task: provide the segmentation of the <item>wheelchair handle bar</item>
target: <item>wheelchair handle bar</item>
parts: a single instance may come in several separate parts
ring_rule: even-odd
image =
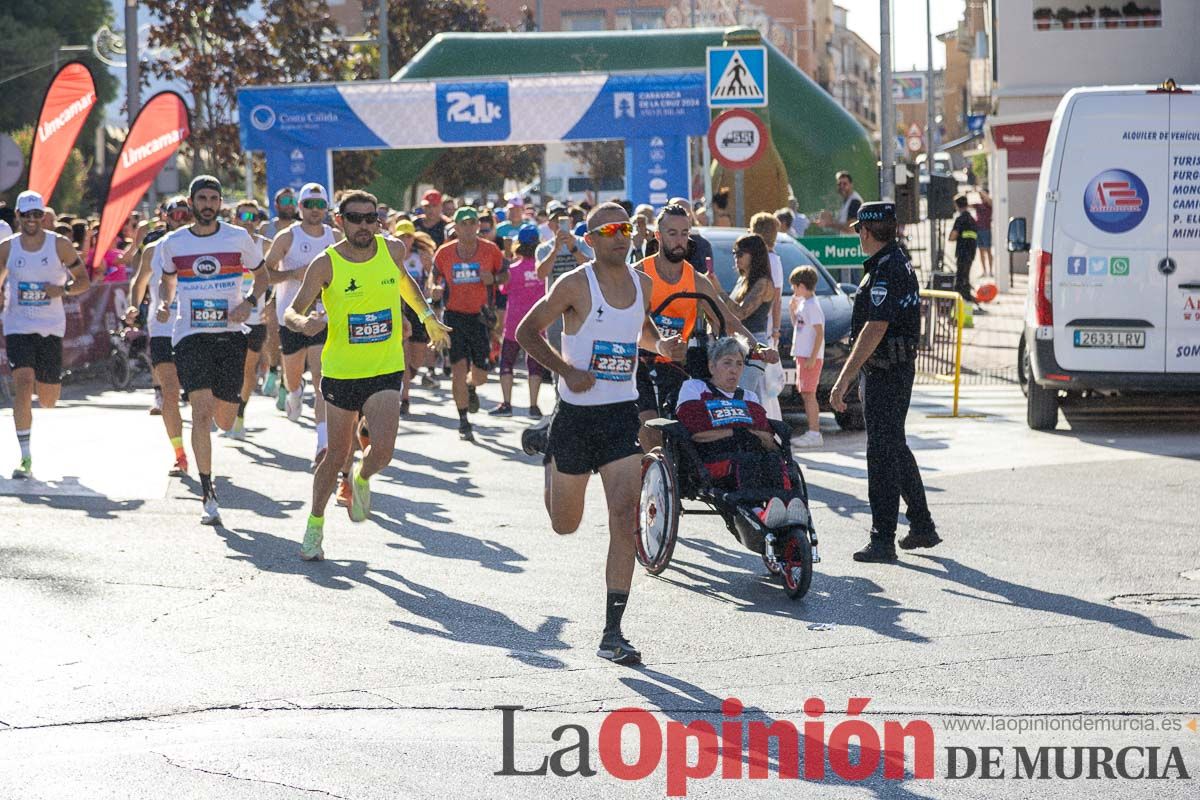
[[[658,316],[669,305],[677,299],[689,299],[708,304],[712,314],[718,325],[720,338],[726,336],[726,328],[724,315],[713,299],[706,294],[695,292],[678,292],[671,294],[660,303],[651,313],[652,318]]]

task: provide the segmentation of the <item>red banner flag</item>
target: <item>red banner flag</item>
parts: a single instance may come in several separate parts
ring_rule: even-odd
[[[43,101],[38,123],[34,133],[30,156],[29,189],[38,192],[48,204],[66,161],[90,112],[97,100],[95,85],[91,71],[85,64],[75,61],[64,66],[50,83]]]
[[[171,91],[163,91],[153,96],[141,109],[134,121],[119,154],[111,180],[106,204],[102,212],[100,229],[91,267],[98,268],[122,227],[168,159],[174,157],[183,141],[188,137],[190,130],[188,110],[181,96]]]

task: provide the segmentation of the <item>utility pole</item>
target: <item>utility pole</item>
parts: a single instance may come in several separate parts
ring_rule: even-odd
[[[934,77],[931,13],[931,0],[926,0],[927,44],[927,67],[926,86],[927,120],[925,140],[927,170],[930,180],[930,189],[927,195],[927,212],[929,231],[929,249],[931,262],[930,273],[941,269],[941,243],[937,238],[937,223],[929,209],[933,193],[932,189],[934,173],[935,135],[935,109],[934,96],[935,92]]]
[[[895,112],[892,93],[891,60],[890,0],[880,0],[881,25],[880,30],[880,124],[881,142],[880,199],[895,199]]]
[[[137,36],[138,27],[137,18],[137,0],[125,0],[125,33],[127,98],[128,122],[131,128],[140,106],[139,97],[140,80],[139,69],[139,60]]]
[[[379,30],[380,80],[385,81],[390,79],[389,61],[388,10],[388,0],[379,0],[378,5]]]

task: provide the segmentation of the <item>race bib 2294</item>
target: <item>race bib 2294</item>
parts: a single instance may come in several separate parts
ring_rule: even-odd
[[[602,341],[595,341],[589,370],[597,380],[624,381],[632,380],[637,352],[636,343],[622,343]]]
[[[383,342],[391,337],[393,326],[393,317],[390,309],[384,309],[379,311],[365,314],[350,314],[348,318],[349,344],[362,344]]]

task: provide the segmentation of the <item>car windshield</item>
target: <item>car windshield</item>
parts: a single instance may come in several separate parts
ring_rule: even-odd
[[[783,265],[784,281],[783,293],[785,297],[792,295],[792,288],[787,279],[793,269],[802,265],[816,266],[818,273],[818,281],[815,293],[819,296],[830,296],[836,293],[831,276],[827,272],[815,259],[790,236],[780,235],[777,240],[775,250],[780,257]],[[737,274],[733,262],[733,244],[737,237],[741,235],[741,231],[713,229],[702,233],[712,245],[715,273],[725,291],[730,293],[737,279]]]

